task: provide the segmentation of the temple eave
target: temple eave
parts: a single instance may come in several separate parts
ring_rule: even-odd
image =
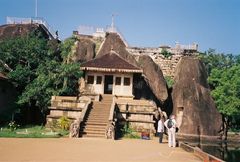
[[[110,68],[106,68],[92,67],[80,67],[80,70],[96,71],[105,72],[117,72],[132,73],[142,73],[143,71],[144,70],[132,69],[124,69]]]

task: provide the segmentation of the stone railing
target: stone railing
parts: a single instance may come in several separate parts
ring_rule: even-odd
[[[70,132],[69,137],[78,137],[81,124],[84,119],[86,115],[86,113],[91,105],[91,100],[89,97],[79,98],[71,96],[52,96],[51,102],[51,106],[49,107],[50,113],[51,114],[47,115],[47,121],[46,126],[52,128],[56,127],[56,123],[57,124],[59,119],[64,116],[70,119],[71,123],[70,128]]]
[[[111,106],[109,117],[108,124],[106,129],[106,133],[105,135],[107,139],[115,139],[115,128],[116,122],[115,118],[116,120],[115,114],[116,104],[116,100],[115,102],[116,98],[114,96],[113,99]]]
[[[186,143],[180,142],[180,147],[186,151],[189,152],[193,153],[194,155],[198,157],[205,162],[225,162],[225,161],[218,158],[212,155],[211,155],[197,147],[190,146],[190,145]]]
[[[75,109],[83,109],[81,108],[85,105],[85,101],[83,100],[77,100],[77,97],[65,96],[52,96],[51,101],[51,107],[49,108],[54,109],[70,109],[68,110]]]
[[[78,138],[79,136],[80,130],[83,122],[85,118],[86,114],[88,111],[90,107],[92,102],[91,101],[90,99],[89,99],[86,104],[81,113],[81,114],[77,120],[76,120],[71,124],[70,129],[69,137],[72,138]]]

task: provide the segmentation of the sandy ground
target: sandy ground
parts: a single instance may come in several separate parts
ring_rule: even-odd
[[[72,139],[65,138],[55,139],[46,139],[6,138],[0,138],[0,162],[197,162],[202,161],[193,155],[193,154],[186,152],[180,148],[169,148],[166,142],[160,145],[157,138],[150,140],[131,139],[117,140],[116,141],[103,139],[86,138]]]

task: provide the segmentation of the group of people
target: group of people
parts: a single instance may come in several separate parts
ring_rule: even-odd
[[[163,117],[160,118],[158,122],[158,127],[157,131],[159,136],[159,143],[162,143],[164,131],[165,130],[164,127],[168,128],[167,129],[168,135],[168,146],[171,147],[176,147],[176,140],[175,136],[177,127],[177,122],[176,124],[175,116],[173,115],[171,115],[170,118],[165,121]]]

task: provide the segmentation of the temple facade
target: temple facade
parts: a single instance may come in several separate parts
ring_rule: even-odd
[[[134,73],[142,73],[142,70],[135,66],[129,63],[119,56],[120,55],[113,51],[110,51],[110,53],[84,63],[81,66],[81,71],[82,69],[85,73],[85,81],[86,85],[85,85],[87,93],[96,94],[109,94],[117,96],[134,97],[133,94],[133,77]]]

